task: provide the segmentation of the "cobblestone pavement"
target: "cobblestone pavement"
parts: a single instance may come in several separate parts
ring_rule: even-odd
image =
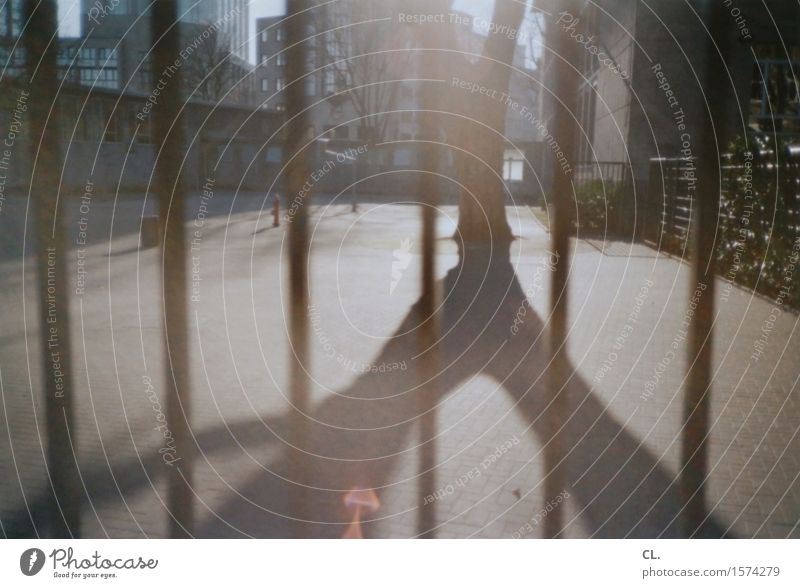
[[[364,534],[375,537],[414,537],[420,507],[432,508],[438,537],[542,537],[544,516],[558,508],[565,524],[564,537],[677,536],[676,475],[679,469],[682,388],[687,367],[683,330],[690,294],[688,264],[636,244],[575,241],[571,260],[569,360],[574,373],[566,392],[572,412],[562,430],[566,479],[560,500],[545,510],[543,449],[550,437],[542,418],[554,393],[543,383],[550,263],[547,233],[526,207],[507,210],[517,239],[511,247],[510,264],[460,263],[454,240],[456,207],[444,207],[439,215],[436,267],[442,286],[440,366],[434,388],[437,428],[433,496],[420,494],[419,359],[415,333],[420,321],[415,305],[420,289],[419,208],[407,205],[365,204],[354,214],[345,206],[313,206],[313,241],[309,274],[311,286],[312,405],[308,438],[299,459],[300,482],[310,487],[304,535],[341,537],[350,515],[343,503],[344,492],[355,487],[375,487],[382,506],[364,523]],[[274,230],[268,213],[259,217],[260,198],[219,195],[207,217],[199,217],[196,199],[188,205],[193,238],[190,322],[196,535],[207,537],[280,537],[289,534],[289,497],[296,489],[287,478],[288,366],[285,226]],[[165,368],[161,332],[157,249],[138,249],[139,201],[120,202],[111,232],[110,206],[99,201],[91,210],[85,294],[73,297],[75,427],[71,432],[85,487],[82,536],[163,537],[167,532],[164,438],[157,429]],[[800,538],[800,466],[797,316],[738,287],[728,291],[718,283],[708,491],[709,521],[719,535]],[[37,317],[31,270],[12,250],[25,224],[3,237],[0,360],[2,395],[0,426],[0,522],[6,536],[45,534],[47,477],[43,461],[44,421]],[[8,200],[6,215],[20,214],[20,203]],[[757,361],[751,358],[759,340],[767,349]],[[175,454],[186,462],[192,448],[177,447]]]

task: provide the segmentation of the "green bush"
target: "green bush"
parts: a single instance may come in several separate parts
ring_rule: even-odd
[[[786,161],[786,141],[780,141],[776,147],[768,137],[750,136],[748,145],[742,137],[730,144],[729,155],[723,163],[722,191],[720,203],[720,221],[716,253],[717,269],[719,274],[774,299],[780,298],[784,303],[800,309],[800,268],[796,269],[793,276],[787,277],[785,269],[792,257],[795,244],[800,237],[800,227],[798,221],[798,181],[800,173],[797,163]]]
[[[620,185],[599,180],[592,180],[577,187],[575,191],[576,201],[576,210],[575,227],[580,237],[607,236],[616,235],[621,227],[619,221],[622,191]]]

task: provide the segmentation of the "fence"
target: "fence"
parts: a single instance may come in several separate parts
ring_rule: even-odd
[[[189,448],[191,384],[188,377],[186,248],[181,219],[185,191],[178,163],[184,139],[171,125],[180,115],[180,97],[175,89],[163,93],[156,115],[156,137],[163,150],[156,169],[164,247],[169,250],[163,272],[171,277],[163,286],[165,322],[164,335],[170,361],[165,375],[169,425],[178,439]],[[310,376],[304,367],[309,354],[308,277],[309,228],[306,207],[300,206],[288,230],[290,340],[294,353],[289,367],[291,401],[294,408],[290,430],[292,448],[303,448],[306,431],[304,414],[310,402]],[[703,437],[709,386],[710,347],[704,343],[710,336],[713,296],[707,296],[696,314],[704,318],[692,324],[691,371],[688,376],[687,412],[693,420],[684,439],[684,470],[689,472],[681,482],[689,503],[703,507],[702,481],[705,467]],[[551,231],[552,250],[561,260],[552,275],[551,299],[552,319],[548,332],[553,367],[548,375],[553,390],[562,390],[571,376],[566,356],[572,182],[563,174],[556,174],[554,186],[555,216]],[[74,427],[69,396],[63,398],[51,384],[47,394],[49,461],[55,504],[52,531],[58,536],[74,535],[80,527],[80,499],[77,461],[68,448],[66,432]],[[288,191],[299,194],[308,170],[306,108],[302,79],[306,58],[303,40],[308,29],[310,1],[289,2],[288,59],[290,122],[288,137]],[[32,116],[43,133],[55,134],[58,127],[48,120],[47,108],[56,96],[55,52],[43,45],[55,36],[56,6],[54,0],[27,0],[27,10],[35,16],[25,34],[29,54],[48,57],[33,98]],[[655,164],[662,173],[661,207],[655,207],[654,238],[672,235],[685,242],[693,216],[692,179],[681,160],[662,160]],[[50,137],[50,166],[34,169],[35,194],[40,200],[40,251],[54,245],[61,256],[66,251],[60,219],[52,223],[52,203],[48,198],[60,181],[53,171],[58,168],[57,137]],[[434,188],[424,180],[420,186],[420,200],[432,205],[422,207],[422,265],[420,311],[424,319],[432,317],[437,306],[435,281]],[[555,117],[554,132],[561,137],[574,136],[577,70],[565,64],[577,62],[577,45],[563,35],[554,36],[557,54],[566,56],[566,62],[555,67],[555,93],[566,101]],[[191,536],[194,522],[191,457],[187,455],[183,467],[175,469],[169,480],[168,513],[173,537]],[[165,70],[178,52],[177,36],[171,24],[177,19],[177,4],[172,0],[157,0],[154,22],[157,67]],[[435,489],[432,440],[438,435],[432,407],[423,406],[428,412],[421,425],[419,493],[422,498]],[[624,187],[629,184],[628,171],[621,165],[605,162],[580,165],[576,173],[582,186],[597,180]],[[566,482],[559,465],[566,440],[561,438],[547,445],[545,504],[561,494]],[[58,323],[65,348],[69,339],[68,302],[62,276],[58,276]],[[38,266],[40,285],[40,317],[43,324],[49,323],[47,303],[47,264],[41,260]],[[556,394],[557,404],[549,414],[554,420],[548,426],[555,432],[570,410],[564,394]],[[433,507],[420,512],[419,534],[430,537],[436,517]],[[437,339],[435,321],[427,320],[418,337],[421,350]],[[291,495],[291,513],[301,521],[308,499],[304,490]],[[546,520],[546,535],[553,537],[561,532],[560,514],[553,513]],[[428,355],[419,376],[421,382],[438,369],[436,355]],[[687,509],[687,535],[706,519],[695,509]],[[699,235],[715,230],[712,216],[699,217]],[[798,178],[795,165],[791,183],[795,203]],[[703,186],[709,194],[715,193],[713,182]],[[67,348],[62,368],[69,373]],[[36,71],[37,61],[31,58],[30,69]],[[49,343],[43,338],[41,344],[46,352]],[[698,263],[699,279],[706,280]],[[51,225],[53,238],[46,236]],[[574,11],[576,2],[567,2]]]
[[[720,196],[716,228],[715,257],[718,275],[774,298],[779,294],[782,268],[800,234],[800,166],[793,146],[778,150],[770,149],[754,151],[738,150],[723,157],[720,169]],[[696,193],[695,160],[675,159],[651,159],[649,190],[645,213],[645,239],[660,248],[676,255],[685,256],[690,253],[689,239]],[[795,293],[786,302],[798,308],[798,301]]]

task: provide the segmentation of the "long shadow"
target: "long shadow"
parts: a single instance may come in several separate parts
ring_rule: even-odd
[[[421,316],[416,303],[374,360],[373,365],[403,364],[407,368],[361,375],[347,388],[318,404],[308,416],[307,443],[296,452],[282,447],[279,457],[270,461],[225,497],[213,516],[201,506],[196,511],[204,516],[197,526],[198,537],[287,537],[291,524],[300,525],[303,537],[340,537],[352,517],[343,505],[343,494],[354,487],[375,488],[379,497],[392,479],[392,471],[403,452],[414,450],[421,394],[435,394],[438,403],[462,383],[479,374],[490,375],[508,391],[540,444],[551,442],[555,430],[548,423],[550,404],[557,393],[565,394],[570,411],[558,432],[567,489],[579,506],[582,524],[594,537],[678,537],[681,505],[673,475],[615,418],[576,372],[562,391],[550,389],[545,372],[548,367],[547,336],[544,323],[530,306],[505,251],[467,251],[441,282],[442,304],[437,311],[440,336],[437,347],[440,370],[426,386],[418,386],[424,353],[419,350]],[[264,420],[256,419],[198,432],[198,453],[209,456],[240,451],[240,444],[256,454],[286,438],[288,418]],[[106,470],[98,466],[83,476],[94,504],[119,495]],[[120,465],[120,489],[124,495],[139,490],[147,483],[137,463]],[[309,501],[299,524],[288,510],[288,494],[297,490],[297,483],[309,486]],[[25,512],[3,523],[11,535],[30,536],[31,528]],[[695,536],[722,537],[724,528],[712,519]],[[146,460],[145,467],[155,479],[165,473],[157,455]],[[47,501],[43,499],[33,505],[40,518]],[[389,516],[392,505],[384,505],[375,517]],[[301,479],[286,480],[289,471],[300,472]],[[364,526],[366,536],[375,532],[368,520]],[[289,459],[300,461],[289,469]]]

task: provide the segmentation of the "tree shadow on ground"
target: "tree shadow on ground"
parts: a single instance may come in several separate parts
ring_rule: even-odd
[[[196,432],[198,461],[246,450],[253,455],[265,454],[265,446],[280,447],[280,456],[257,468],[247,481],[228,492],[213,514],[199,505],[196,537],[288,537],[290,533],[310,537],[341,537],[352,516],[343,505],[343,494],[355,487],[372,488],[381,496],[402,453],[414,450],[421,406],[436,404],[468,380],[482,374],[490,376],[509,393],[540,446],[553,442],[556,430],[566,489],[579,505],[582,526],[594,537],[680,537],[681,504],[674,475],[611,415],[586,382],[567,364],[568,381],[560,392],[550,385],[546,372],[550,360],[544,321],[531,308],[506,252],[467,251],[439,284],[442,303],[436,310],[439,336],[435,348],[438,369],[426,385],[420,385],[427,351],[420,352],[421,304],[415,304],[373,361],[373,365],[405,362],[408,369],[361,375],[348,387],[315,406],[308,416],[304,445],[297,451],[287,451],[288,418],[255,419]],[[96,505],[146,488],[150,482],[166,473],[158,454],[143,461],[114,466],[115,481],[106,467],[95,464],[83,477],[88,495]],[[48,498],[42,497],[32,505],[33,523],[25,512],[3,522],[9,536],[31,536],[48,518]],[[302,513],[291,513],[289,496],[304,484],[307,496]],[[694,536],[721,537],[725,531],[713,518]],[[553,401],[561,393],[568,412],[553,428]],[[375,532],[369,519],[363,524],[367,537]],[[389,516],[382,508],[374,517]]]

